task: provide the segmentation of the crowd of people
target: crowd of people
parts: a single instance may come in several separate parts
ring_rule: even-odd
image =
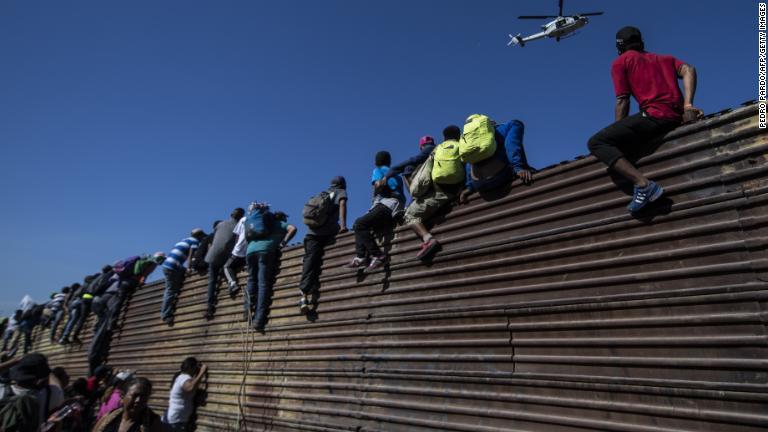
[[[91,374],[105,363],[112,332],[125,301],[159,265],[166,277],[160,319],[168,325],[173,325],[176,301],[189,273],[208,274],[206,319],[214,319],[219,286],[224,278],[230,298],[236,299],[241,288],[236,273],[247,267],[247,280],[243,296],[244,318],[256,331],[265,332],[276,274],[280,264],[280,252],[298,231],[288,221],[288,216],[263,202],[252,202],[247,209],[235,208],[226,220],[215,222],[211,234],[197,227],[168,253],[158,252],[151,256],[132,256],[103,267],[100,271],[61,289],[42,305],[25,296],[18,311],[3,321],[3,351],[16,352],[23,337],[23,353],[30,351],[32,330],[37,325],[50,328],[50,341],[61,344],[80,343],[79,334],[91,311],[98,317],[88,355]],[[520,121],[495,122],[485,115],[475,114],[468,117],[463,128],[453,124],[444,128],[440,144],[430,136],[421,137],[416,155],[393,165],[389,151],[376,152],[371,178],[372,196],[369,210],[354,221],[355,255],[345,267],[368,274],[388,265],[387,244],[378,242],[398,224],[407,225],[422,242],[417,258],[428,262],[442,247],[429,229],[437,217],[455,205],[468,202],[471,194],[501,191],[517,179],[530,185],[535,175],[527,161],[523,144],[524,124]],[[692,105],[696,87],[696,69],[672,56],[647,53],[639,29],[625,26],[615,35],[619,56],[610,67],[616,96],[615,122],[592,136],[587,148],[613,172],[635,186],[627,211],[637,215],[664,194],[662,186],[644,176],[633,163],[639,156],[652,152],[656,141],[678,125],[700,119],[704,113]],[[308,200],[302,212],[302,221],[307,227],[298,303],[300,313],[311,316],[318,307],[320,273],[325,249],[335,241],[337,235],[348,231],[346,179],[340,175],[331,179],[329,187]],[[139,399],[151,390],[151,383],[143,381],[125,393]],[[641,112],[629,116],[629,96],[636,98]],[[197,376],[179,384],[180,388],[196,386],[199,381]],[[130,417],[131,404],[121,414]],[[61,335],[56,334],[61,322],[65,322]],[[406,189],[412,198],[406,206]],[[683,82],[684,92],[679,89],[678,80]]]
[[[31,353],[16,359],[3,358],[0,364],[0,432],[74,432],[87,431],[108,432],[131,431],[142,432],[188,432],[198,404],[197,397],[207,378],[207,367],[192,356],[184,359],[178,371],[171,380],[167,410],[161,415],[154,412],[148,405],[153,386],[152,381],[129,370],[116,370],[105,364],[100,366],[89,376],[72,380],[66,370],[61,367],[51,368],[45,355],[37,353]]]

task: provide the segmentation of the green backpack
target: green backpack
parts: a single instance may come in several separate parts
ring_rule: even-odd
[[[33,393],[29,393],[22,395],[17,395],[9,396],[0,403],[0,430],[7,432],[22,432],[35,431],[39,428],[40,422],[39,416],[40,406],[38,401]],[[50,392],[46,392],[47,398],[50,398]],[[45,402],[47,407],[48,401]]]
[[[459,152],[462,161],[473,164],[484,160],[493,156],[496,150],[495,131],[495,123],[485,115],[477,114],[473,114],[468,117],[464,126],[463,135],[460,144]]]
[[[464,181],[465,175],[464,164],[461,162],[459,152],[459,142],[450,140],[442,143],[435,148],[434,153],[433,167],[431,173],[432,179],[435,183],[442,184],[458,184]]]

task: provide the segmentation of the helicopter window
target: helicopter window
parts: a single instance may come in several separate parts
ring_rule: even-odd
[[[566,23],[566,21],[564,20],[558,20],[556,23],[556,27],[559,28],[563,27]]]

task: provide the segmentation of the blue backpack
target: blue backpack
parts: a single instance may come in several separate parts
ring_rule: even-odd
[[[273,214],[268,211],[264,211],[260,209],[255,209],[247,215],[245,223],[245,235],[247,241],[251,241],[268,238],[270,234],[273,220],[274,218]]]

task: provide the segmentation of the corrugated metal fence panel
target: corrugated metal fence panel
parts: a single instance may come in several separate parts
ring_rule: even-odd
[[[33,350],[45,353],[52,368],[58,366],[64,367],[73,379],[86,376],[88,371],[87,354],[87,350],[93,335],[93,327],[95,323],[94,315],[91,314],[87,319],[79,335],[82,344],[73,343],[63,347],[59,345],[50,343],[50,329],[43,329],[36,327],[32,334],[33,338]],[[57,329],[56,338],[60,337],[66,324],[66,316],[61,321]]]
[[[126,307],[124,323],[111,348],[110,364],[137,369],[156,383],[152,406],[164,410],[171,376],[185,356],[193,354],[210,365],[206,404],[198,410],[198,430],[235,430],[243,415],[250,430],[363,431],[710,431],[754,431],[768,428],[768,340],[766,336],[766,257],[768,183],[767,138],[757,127],[755,106],[747,106],[672,132],[656,153],[642,160],[639,167],[666,187],[666,201],[646,220],[633,219],[624,209],[629,198],[608,179],[605,168],[590,156],[538,172],[534,186],[514,185],[506,196],[480,198],[454,210],[433,229],[445,248],[428,267],[413,258],[419,243],[410,231],[398,229],[391,243],[391,264],[383,271],[365,277],[339,269],[353,254],[353,235],[342,235],[326,253],[317,321],[311,323],[298,313],[296,302],[302,250],[294,247],[284,252],[266,336],[245,332],[242,320],[242,298],[231,300],[222,289],[216,319],[204,321],[206,281],[193,276],[183,288],[173,328],[162,325],[159,317],[162,283],[141,288]],[[81,359],[75,349],[56,358]],[[245,396],[237,398],[242,383]]]

